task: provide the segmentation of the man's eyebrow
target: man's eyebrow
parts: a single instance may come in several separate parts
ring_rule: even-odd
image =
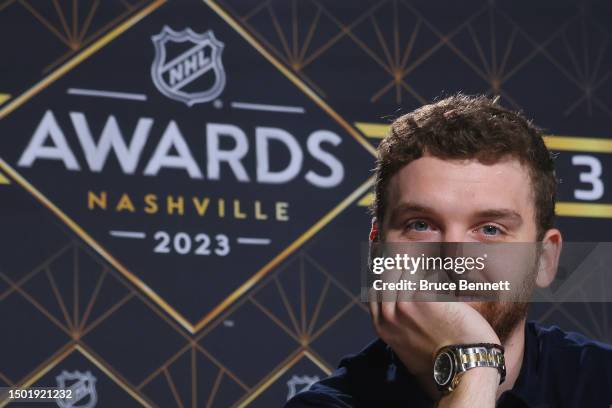
[[[490,209],[479,210],[474,213],[476,218],[501,219],[502,218],[519,223],[519,224],[523,222],[522,216],[514,210],[502,208],[494,208]],[[405,202],[399,204],[392,209],[390,213],[391,219],[400,215],[406,212],[410,212],[428,214],[436,214],[437,212],[433,208],[414,202]]]
[[[517,222],[520,224],[523,220],[522,216],[514,210],[500,208],[502,209],[489,209],[477,211],[475,215],[478,218],[491,218],[498,219],[502,218]]]
[[[412,202],[404,202],[399,204],[392,209],[390,213],[392,217],[400,215],[401,213],[408,212],[425,213],[434,214],[437,212],[432,208],[418,203]]]

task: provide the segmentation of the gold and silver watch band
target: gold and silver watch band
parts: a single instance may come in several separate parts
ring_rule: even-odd
[[[456,351],[458,360],[458,370],[463,372],[476,367],[492,367],[500,369],[500,384],[505,380],[505,362],[503,349],[501,349],[499,345],[462,345],[457,347]]]
[[[434,363],[434,377],[441,391],[445,393],[452,392],[458,385],[461,377],[463,373],[473,368],[480,367],[490,367],[498,369],[500,376],[500,385],[505,379],[506,371],[503,346],[497,344],[487,343],[476,343],[474,344],[461,344],[445,346],[438,350]]]

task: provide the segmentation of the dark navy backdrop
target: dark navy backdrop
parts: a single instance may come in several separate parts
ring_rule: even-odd
[[[249,1],[151,0],[93,1],[1,0],[0,9],[0,318],[4,322],[0,345],[0,386],[72,386],[84,393],[80,407],[280,406],[287,398],[330,372],[343,354],[357,350],[373,337],[366,307],[359,302],[359,258],[368,232],[374,150],[392,119],[442,95],[458,92],[500,95],[503,105],[522,110],[546,131],[546,142],[557,154],[559,185],[558,224],[569,241],[609,241],[612,224],[611,162],[612,86],[611,6],[606,1],[466,1]],[[536,319],[612,342],[607,304],[537,304],[531,312]]]

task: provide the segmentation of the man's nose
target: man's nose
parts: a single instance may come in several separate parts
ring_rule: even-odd
[[[445,229],[443,233],[441,238],[443,243],[449,243],[466,242],[468,238],[467,239],[465,228],[458,226],[450,226]]]
[[[445,229],[442,235],[442,242],[440,246],[440,252],[443,257],[448,257],[455,258],[463,256],[463,243],[467,241],[466,231],[465,227],[458,226],[452,226]],[[452,280],[456,282],[459,275],[449,270],[445,274]]]

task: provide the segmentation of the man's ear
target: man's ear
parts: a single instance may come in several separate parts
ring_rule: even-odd
[[[373,265],[373,259],[378,256],[380,256],[379,252],[381,251],[381,245],[377,245],[380,239],[376,217],[373,217],[371,221],[371,227],[369,236],[368,255],[368,266],[371,273]]]
[[[562,245],[562,237],[561,232],[557,229],[549,229],[544,236],[541,243],[542,246],[539,261],[538,274],[536,278],[536,285],[542,288],[547,287],[551,284],[555,277],[557,272]]]
[[[378,224],[376,218],[377,217],[373,217],[371,221],[371,228],[369,236],[369,241],[371,242],[375,242],[379,241],[379,237]]]

